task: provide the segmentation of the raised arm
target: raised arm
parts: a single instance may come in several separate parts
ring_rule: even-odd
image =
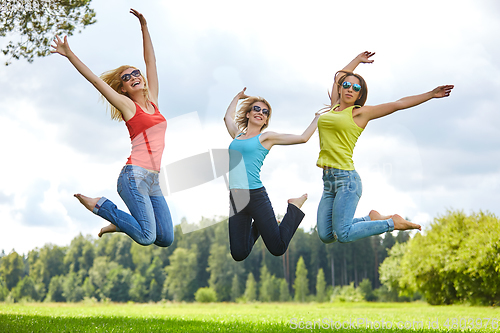
[[[132,115],[135,113],[135,106],[131,99],[118,93],[114,90],[106,83],[91,71],[71,50],[67,40],[67,36],[65,36],[63,42],[57,35],[54,40],[54,45],[50,45],[55,49],[50,51],[53,53],[57,53],[67,58],[80,73],[114,106],[123,113],[128,113]]]
[[[224,121],[227,129],[233,140],[240,131],[236,125],[235,121],[235,117],[236,109],[238,102],[240,99],[244,99],[250,97],[245,94],[246,87],[236,95],[231,102],[227,109],[226,113],[224,117]]]
[[[143,47],[144,59],[146,66],[146,74],[148,82],[149,96],[153,103],[158,105],[159,85],[158,77],[157,73],[156,60],[152,42],[147,25],[146,20],[143,15],[136,10],[131,8],[130,13],[131,13],[138,18],[141,26],[143,42]]]
[[[360,63],[372,63],[375,61],[369,59],[376,53],[374,52],[365,51],[356,56],[353,60],[342,69],[341,72],[354,72],[354,71]],[[334,81],[330,97],[332,105],[338,104],[340,97],[338,93],[338,81],[342,75],[342,73],[338,73],[334,79]]]
[[[442,85],[426,93],[402,98],[394,102],[382,104],[374,106],[364,106],[354,111],[353,116],[356,122],[359,126],[364,128],[370,120],[386,116],[396,111],[413,107],[434,98],[448,97],[454,87],[453,85]]]
[[[267,149],[271,149],[273,145],[289,145],[305,143],[309,140],[315,131],[317,127],[317,123],[320,116],[321,112],[316,112],[315,117],[311,123],[301,135],[287,134],[283,134],[272,132],[265,132],[262,136],[261,144]]]

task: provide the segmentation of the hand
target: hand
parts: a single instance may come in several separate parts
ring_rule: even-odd
[[[246,88],[245,86],[242,91],[241,91],[235,96],[238,100],[241,99],[245,99],[251,97],[245,94]]]
[[[376,54],[374,53],[376,52],[372,52],[367,51],[360,53],[357,57],[360,63],[372,63],[375,61],[373,60],[369,60],[369,58]]]
[[[438,98],[447,97],[450,95],[451,91],[454,87],[454,85],[442,85],[444,86],[440,86],[432,90],[431,93],[433,94],[433,98]]]
[[[64,41],[62,41],[57,34],[53,41],[56,44],[50,46],[55,49],[50,51],[52,53],[58,53],[66,57],[67,57],[71,50],[67,41],[67,36],[64,37]]]
[[[320,111],[315,112],[315,116],[319,116],[330,111],[332,109],[328,108],[324,108],[322,109],[318,110]]]
[[[130,9],[130,13],[131,13],[139,19],[141,26],[146,25],[147,25],[146,19],[145,19],[143,15],[136,10],[134,9]]]

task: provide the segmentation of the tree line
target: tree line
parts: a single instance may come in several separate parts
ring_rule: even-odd
[[[307,232],[299,227],[284,256],[276,257],[269,253],[260,238],[247,259],[242,262],[234,262],[229,251],[228,227],[227,220],[184,235],[179,224],[175,226],[175,241],[170,247],[142,246],[135,243],[126,235],[119,233],[104,236],[99,239],[79,234],[67,247],[49,244],[31,251],[25,256],[14,252],[0,255],[0,300],[18,301],[24,298],[35,301],[76,302],[88,298],[99,300],[147,302],[163,300],[194,301],[197,296],[201,300],[234,301],[238,300],[287,301],[329,300],[334,288],[351,285],[358,287],[364,279],[370,284],[370,290],[381,286],[378,269],[396,242],[403,243],[410,237],[404,232],[396,234],[388,233],[347,244],[324,244],[319,240],[315,228]],[[215,221],[203,218],[200,225],[211,225]]]
[[[162,300],[211,302],[218,301],[318,301],[409,301],[422,298],[432,304],[446,304],[465,303],[476,305],[496,305],[500,303],[500,220],[491,213],[473,213],[469,216],[459,211],[450,211],[445,215],[437,217],[425,233],[418,233],[411,240],[406,232],[388,233],[345,244],[322,244],[314,228],[307,232],[299,228],[284,256],[276,257],[269,253],[260,239],[249,256],[244,262],[235,262],[229,252],[228,227],[227,220],[191,233],[183,234],[180,225],[175,226],[175,241],[170,247],[140,246],[123,234],[104,235],[101,239],[80,235],[74,238],[69,246],[65,247],[49,244],[31,251],[25,256],[14,252],[0,254],[0,301],[19,301],[23,299],[37,301],[76,302],[89,298],[98,301],[109,300],[117,302],[156,302]],[[201,224],[210,225],[215,221],[203,218]]]

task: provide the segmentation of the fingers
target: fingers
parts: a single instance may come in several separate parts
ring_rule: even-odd
[[[141,24],[146,24],[146,21],[144,17],[141,13],[136,10],[131,8],[130,10],[130,14],[131,13],[135,16],[140,20]]]
[[[57,48],[62,42],[58,35],[56,35],[53,40],[54,44],[53,44],[49,46],[53,48],[56,50],[50,50],[51,53],[55,53],[57,52]]]
[[[130,11],[130,13],[137,17],[139,17],[140,13],[136,10],[131,8]]]
[[[454,85],[444,85],[436,88],[435,90],[438,97],[448,97],[451,93],[451,91],[454,87]]]
[[[247,88],[245,87],[244,86],[243,90],[238,93],[238,95],[240,99],[247,98],[249,97],[245,94],[245,92]]]

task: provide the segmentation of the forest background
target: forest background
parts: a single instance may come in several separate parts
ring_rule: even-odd
[[[320,241],[314,228],[308,232],[299,228],[284,256],[276,257],[269,254],[260,238],[249,257],[242,262],[232,260],[229,250],[227,222],[213,225],[214,220],[206,219],[199,222],[202,229],[184,235],[179,224],[175,228],[175,241],[170,247],[140,246],[122,233],[105,235],[100,239],[79,235],[66,247],[49,244],[31,251],[25,257],[13,251],[7,255],[2,253],[0,259],[0,301],[15,302],[21,301],[76,302],[84,300],[124,302],[157,302],[162,300],[211,302],[288,301],[306,302],[311,301],[408,301],[422,299],[432,304],[445,304],[462,303],[478,305],[498,305],[500,300],[500,221],[494,214],[480,212],[469,216],[459,211],[449,211],[446,215],[436,218],[428,232],[410,238],[408,232],[387,233],[344,244],[325,244]]]

